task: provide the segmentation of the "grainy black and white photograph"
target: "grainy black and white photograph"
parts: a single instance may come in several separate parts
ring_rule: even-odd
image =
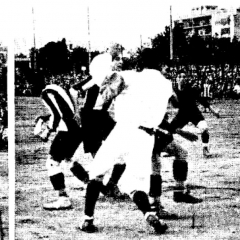
[[[8,61],[8,39],[6,34],[7,30],[6,24],[7,15],[3,10],[6,4],[2,3],[0,11],[0,70],[0,239],[7,239],[9,232],[9,213],[8,215],[9,207],[9,182],[8,161],[8,104],[7,83]]]
[[[9,188],[9,183],[8,179],[9,175],[8,172],[8,104],[7,99],[8,101],[7,92],[7,67],[8,60],[7,62],[8,49],[6,45],[6,41],[4,41],[4,38],[0,39],[0,239],[5,239],[6,236],[8,236],[9,226],[8,204],[9,196],[8,192]]]
[[[219,239],[240,239],[240,117],[240,4],[233,1],[205,1],[188,1],[128,0],[104,0],[32,1],[16,1],[14,42],[15,140],[15,240],[58,239],[64,240],[87,239],[170,239]],[[1,239],[8,239],[4,221],[4,211],[7,207],[5,195],[2,195],[2,186],[7,187],[7,173],[4,165],[7,160],[6,152],[1,150],[1,185],[0,200],[3,204],[0,217]]]

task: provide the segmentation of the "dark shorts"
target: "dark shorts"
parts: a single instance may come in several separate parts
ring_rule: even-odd
[[[68,130],[68,132],[60,131],[57,133],[51,145],[49,154],[52,156],[53,160],[60,162],[65,159],[72,158],[75,152],[82,141],[83,133],[82,135],[82,130],[74,121],[70,126]]]
[[[172,129],[176,130],[178,128],[182,128],[190,122],[197,126],[199,122],[205,120],[204,117],[201,112],[198,108],[198,107],[190,109],[187,111],[179,111],[176,116],[170,124]]]
[[[166,147],[173,141],[173,137],[172,134],[165,134],[160,132],[159,134],[155,134],[154,144],[153,151],[153,155],[160,155],[161,151],[162,153]]]

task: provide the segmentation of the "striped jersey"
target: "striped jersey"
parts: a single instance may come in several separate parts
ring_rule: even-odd
[[[50,120],[49,123],[49,127],[54,131],[68,131],[68,127],[72,122],[75,113],[74,100],[69,91],[64,90],[63,88],[55,84],[53,84],[46,86],[46,87],[42,92],[41,97],[45,105],[49,110],[51,114]]]

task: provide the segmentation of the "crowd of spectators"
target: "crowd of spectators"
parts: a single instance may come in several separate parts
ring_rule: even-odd
[[[85,78],[86,74],[83,72],[84,73],[79,73],[77,74],[73,72],[68,73],[70,74],[64,74],[54,75],[47,77],[45,77],[45,86],[51,84],[56,84],[60,86],[65,89],[68,89],[73,85],[79,81],[81,81]]]
[[[240,66],[230,66],[228,63],[223,66],[209,65],[176,65],[168,66],[168,78],[173,81],[175,85],[177,77],[181,74],[184,73],[190,84],[191,84],[201,92],[203,92],[204,84],[210,85],[210,89],[211,95],[213,99],[218,99],[235,98],[235,94],[233,90],[237,82],[240,82]],[[76,74],[75,72],[71,72],[68,74],[50,75],[44,78],[44,85],[53,84],[53,83],[61,86],[66,89],[77,82],[85,78],[87,74],[83,70],[83,72]],[[31,96],[33,91],[32,90],[34,86],[27,81],[27,79],[15,79],[16,95],[20,95]],[[167,66],[161,66],[162,69]]]
[[[235,98],[234,86],[240,81],[240,66],[230,66],[228,63],[223,66],[219,66],[211,65],[205,66],[201,65],[195,66],[197,65],[189,65],[185,66],[181,65],[177,65],[168,67],[168,78],[172,80],[174,85],[176,82],[176,80],[180,73],[184,73],[190,84],[201,92],[205,91],[204,90],[204,84],[208,84],[210,86],[210,90],[212,98],[216,99],[220,99]]]

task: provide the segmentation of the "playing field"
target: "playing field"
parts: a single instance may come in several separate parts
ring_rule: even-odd
[[[9,220],[8,215],[8,209],[9,211],[8,204],[8,199],[9,201],[8,192],[9,188],[8,187],[8,160],[7,148],[1,148],[0,151],[0,239],[8,239]]]
[[[16,240],[55,239],[59,240],[94,239],[195,239],[240,239],[240,134],[239,130],[240,120],[239,116],[240,108],[240,102],[232,101],[214,103],[221,111],[222,118],[218,119],[209,114],[205,114],[210,130],[210,149],[214,156],[209,159],[203,159],[200,140],[194,144],[188,142],[179,137],[177,138],[189,151],[189,173],[188,182],[193,194],[204,199],[203,203],[193,206],[186,204],[175,204],[172,199],[172,187],[174,183],[172,175],[172,158],[163,158],[162,163],[163,167],[162,176],[164,181],[163,190],[163,204],[168,210],[181,216],[177,221],[166,221],[170,227],[163,236],[156,236],[146,224],[142,215],[130,200],[118,201],[101,196],[96,206],[95,223],[99,228],[99,233],[87,234],[82,232],[77,228],[83,215],[85,189],[83,184],[73,177],[66,164],[62,164],[66,175],[66,185],[73,204],[73,209],[66,211],[53,211],[49,212],[42,209],[42,204],[56,197],[48,178],[45,166],[45,162],[51,141],[44,144],[33,136],[34,118],[46,111],[39,98],[23,98],[17,97],[16,102]],[[83,155],[81,145],[74,156],[85,166],[92,160],[88,155]],[[194,129],[191,125],[187,129]],[[2,176],[7,178],[7,174]]]

